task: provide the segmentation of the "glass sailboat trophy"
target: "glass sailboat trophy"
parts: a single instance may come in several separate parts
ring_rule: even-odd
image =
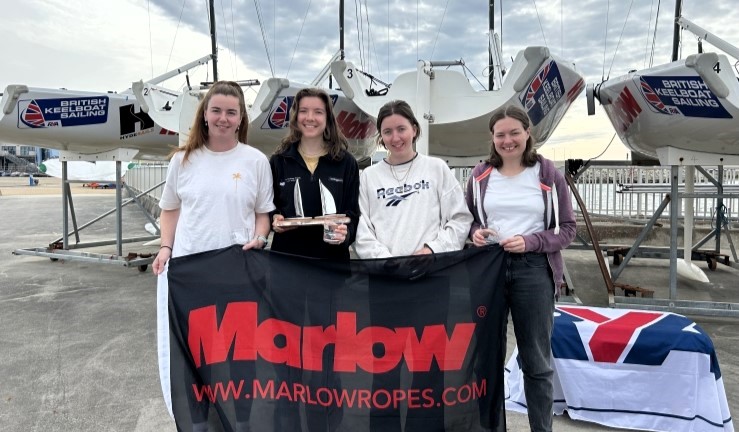
[[[296,179],[293,194],[296,218],[287,218],[282,221],[275,222],[279,226],[296,226],[321,225],[328,220],[337,223],[348,223],[352,220],[344,214],[337,214],[335,199],[329,189],[319,180],[319,187],[321,202],[322,215],[314,217],[306,217],[304,210],[300,183],[300,179]]]

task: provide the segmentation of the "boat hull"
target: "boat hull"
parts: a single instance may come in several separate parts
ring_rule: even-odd
[[[290,83],[285,79],[271,78],[264,82],[249,112],[250,123],[249,136],[249,142],[269,155],[287,134],[289,126],[289,111],[294,101],[295,94],[301,89],[308,86],[297,83]],[[377,134],[374,119],[362,111],[340,91],[329,89],[324,89],[332,100],[334,114],[339,128],[348,141],[349,150],[356,159],[361,162],[368,161],[377,148],[376,139]]]
[[[271,155],[284,137],[288,134],[289,122],[289,114],[296,93],[307,86],[279,78],[269,78],[262,84],[252,105],[248,108],[249,126],[247,142],[267,155]],[[198,104],[206,89],[187,91],[179,94],[169,109],[162,109],[161,96],[165,90],[152,84],[140,82],[133,85],[134,94],[146,109],[149,115],[158,123],[169,129],[178,131],[180,135],[180,146],[186,142]],[[334,105],[334,113],[339,127],[348,140],[349,150],[359,162],[368,161],[376,149],[376,130],[373,120],[362,111],[339,91],[326,89]]]
[[[0,106],[0,141],[12,144],[34,146],[86,154],[98,154],[121,148],[138,150],[137,158],[152,159],[163,159],[178,142],[177,134],[158,125],[142,110],[133,95],[124,93],[98,93],[58,89],[31,88],[21,85],[12,85],[5,88]]]
[[[435,69],[421,61],[417,71],[401,74],[384,95],[367,95],[372,84],[356,71],[355,66],[349,62],[339,61],[332,64],[332,72],[347,95],[361,109],[375,118],[382,105],[394,99],[406,100],[417,115],[429,118],[428,137],[429,154],[436,156],[466,158],[487,156],[490,151],[491,137],[488,125],[492,112],[501,106],[516,105],[525,108],[532,120],[532,134],[539,147],[549,138],[574,100],[584,88],[584,79],[565,62],[551,55],[548,49],[541,47],[530,47],[518,54],[500,89],[492,91],[478,91],[473,88],[465,75],[457,70]],[[429,90],[420,91],[425,85]]]
[[[601,103],[620,138],[629,149],[644,155],[657,158],[664,147],[707,154],[728,155],[739,155],[739,83],[733,73],[731,64],[725,56],[712,53],[692,55],[687,59],[648,69],[632,72],[626,75],[605,81],[595,89],[595,96]]]

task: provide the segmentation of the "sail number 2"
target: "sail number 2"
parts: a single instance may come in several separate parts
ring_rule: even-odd
[[[716,73],[720,73],[721,72],[720,63],[721,62],[717,62],[714,66],[713,69]]]

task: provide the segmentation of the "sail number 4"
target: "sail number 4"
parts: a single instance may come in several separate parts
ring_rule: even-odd
[[[713,69],[716,73],[720,73],[721,72],[720,63],[721,62],[717,62],[714,66]]]

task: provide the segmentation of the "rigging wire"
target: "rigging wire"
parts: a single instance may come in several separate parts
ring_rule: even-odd
[[[149,0],[147,0],[147,8],[148,22],[149,32],[150,54],[150,58],[151,76],[154,77],[153,58],[153,47],[152,40],[151,21],[150,4]]]
[[[377,53],[377,45],[372,37],[369,16],[369,12],[367,2],[367,0],[364,0],[364,5],[366,22],[367,26],[368,49],[371,49],[373,55],[374,54],[375,61],[378,73],[380,69],[380,64],[379,59]],[[369,57],[370,52],[367,56]]]
[[[608,149],[610,147],[614,140],[617,135],[618,134],[614,133],[609,143],[603,151],[598,155],[590,159],[589,160],[589,161],[597,159],[604,155],[604,154]]]
[[[389,80],[390,74],[390,0],[388,0],[387,3],[387,76]]]
[[[537,17],[541,31],[544,41],[545,46],[548,47],[548,42],[547,44],[546,38],[541,20],[541,19],[538,12],[538,8],[536,4],[536,0],[533,0],[534,5]]]
[[[367,30],[367,35],[365,47],[366,51],[367,66],[367,70],[371,72],[373,71],[371,64],[372,56],[371,58],[372,50],[372,45],[371,32],[370,32],[368,11],[366,5],[366,0],[364,2],[364,10],[363,14],[364,18],[363,24],[366,24]],[[362,0],[359,0],[360,12],[362,9]]]
[[[429,60],[432,60],[433,58],[439,35],[441,31],[446,13],[448,8],[449,0],[447,0],[445,6],[436,36],[435,37],[434,42]]]
[[[224,24],[224,32],[226,36],[226,46],[228,49],[230,44],[230,53],[232,74],[235,75],[234,68],[233,70],[233,65],[235,61],[234,55],[235,51],[233,44],[230,40],[225,12],[223,4],[223,0],[219,0],[221,8],[222,14],[222,20]]]
[[[661,4],[661,0],[658,0],[658,4],[657,9],[655,21],[654,32],[652,39],[652,46],[650,58],[649,63],[649,67],[652,67],[654,59],[655,48],[657,31],[659,18],[659,13]]]
[[[208,0],[204,0],[206,13],[206,16],[208,20],[209,26],[209,31],[210,29],[209,35],[215,30],[210,28],[211,18],[210,13],[210,9]],[[210,81],[210,68],[206,69],[206,77],[205,81]],[[217,51],[215,53],[211,53],[215,56],[217,55]],[[189,75],[185,77],[189,80]],[[217,39],[216,41],[216,46],[217,44]],[[217,49],[217,45],[216,48]]]
[[[257,14],[257,16],[259,23],[263,41],[272,77],[276,76],[275,75],[274,69],[270,53],[268,49],[268,45],[265,32],[264,23],[262,17],[261,10],[259,5],[258,0],[254,0],[255,7]]]
[[[646,39],[645,46],[645,50],[643,66],[644,67],[646,68],[648,53],[649,55],[649,41],[651,30],[651,23],[653,15],[654,4],[654,0],[652,0],[651,3],[650,10],[650,14],[648,22],[648,26]]]
[[[187,0],[183,0],[181,9],[175,33],[167,62],[167,67],[164,69],[168,71],[172,56],[177,36],[180,24],[182,21],[182,16],[184,11],[185,5]]]
[[[309,1],[301,26],[295,45],[293,53],[291,57],[290,61],[285,78],[288,78],[295,55],[302,33],[310,8],[312,1],[313,0],[309,0]]]
[[[416,0],[416,61],[420,60],[419,59],[419,0]]]
[[[232,37],[233,45],[233,55],[236,56],[237,50],[237,43],[235,35],[234,15],[233,10],[233,0],[230,0],[231,22]],[[233,64],[234,74],[234,79],[237,79],[238,75],[238,59],[234,58]]]
[[[601,81],[605,81],[605,72],[606,56],[608,36],[609,23],[610,7],[610,0],[608,0],[607,4],[606,23],[605,28],[604,47],[603,58],[602,73],[602,77]]]
[[[499,13],[500,17],[499,21],[500,27],[500,41],[501,61],[501,65],[502,63],[503,41],[503,21],[502,17],[503,15],[503,11],[502,6],[503,0],[499,0]]]
[[[462,65],[463,67],[463,71],[465,75],[465,77],[467,76],[466,71],[469,71],[470,75],[474,78],[483,89],[486,89],[485,85],[482,84],[480,80],[476,77],[472,70],[468,68],[466,64],[464,61]]]
[[[610,78],[610,74],[612,70],[619,47],[622,40],[625,28],[628,22],[628,20],[633,4],[634,0],[631,0],[624,23],[621,33],[619,37],[612,61],[608,72],[608,78]]]
[[[563,10],[563,6],[564,0],[560,0],[560,25],[561,47],[561,52],[560,50],[563,59],[565,55],[564,50],[564,36],[563,23],[564,19]]]
[[[363,46],[363,34],[360,29],[361,23],[361,11],[357,5],[357,0],[355,0],[355,23],[357,30],[358,49],[360,56],[360,65],[362,69],[365,69],[364,57]]]

